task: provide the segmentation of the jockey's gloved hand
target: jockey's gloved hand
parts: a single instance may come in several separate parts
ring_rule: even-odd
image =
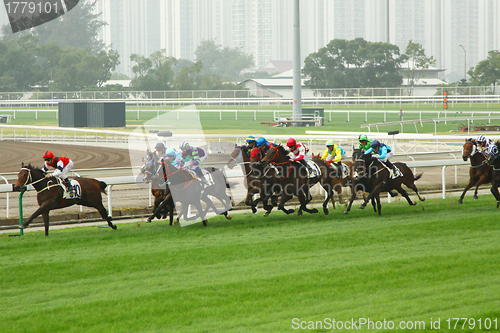
[[[378,160],[379,156],[378,154],[376,154],[372,155],[373,158],[377,158]]]
[[[195,160],[192,162],[192,165],[196,167],[199,166],[199,161]]]
[[[45,178],[49,178],[53,176],[52,175],[47,173],[46,175],[45,173]]]

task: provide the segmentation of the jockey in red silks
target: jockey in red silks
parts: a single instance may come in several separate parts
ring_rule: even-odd
[[[309,173],[309,174],[313,173],[307,162],[310,158],[309,149],[303,144],[299,142],[298,142],[293,138],[289,138],[287,141],[287,148],[288,146],[290,152],[289,157],[290,157],[290,161],[295,161],[300,163],[304,166],[305,166]]]
[[[74,189],[70,182],[70,181],[66,174],[68,172],[73,168],[74,164],[72,160],[66,157],[60,157],[56,156],[50,151],[46,151],[43,155],[43,159],[45,160],[44,167],[41,169],[45,172],[47,172],[49,167],[55,168],[55,171],[51,174],[47,174],[46,177],[51,177],[51,176],[60,178],[66,186],[69,192],[74,192]]]

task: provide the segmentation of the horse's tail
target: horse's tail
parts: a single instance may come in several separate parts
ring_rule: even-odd
[[[101,191],[102,192],[106,194],[105,188],[106,190],[107,185],[106,183],[102,181],[98,181]]]
[[[417,174],[414,178],[414,181],[416,181],[420,179],[422,177],[423,173],[421,173]]]

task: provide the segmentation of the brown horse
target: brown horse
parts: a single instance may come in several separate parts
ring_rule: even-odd
[[[226,165],[232,170],[236,164],[241,164],[242,171],[245,175],[245,186],[247,189],[247,195],[245,200],[245,204],[251,207],[253,213],[257,213],[257,205],[259,201],[263,201],[263,206],[266,211],[272,210],[273,205],[268,205],[267,202],[265,193],[272,191],[272,186],[268,186],[273,182],[270,178],[272,171],[262,172],[256,167],[257,160],[251,161],[249,156],[250,154],[249,147],[245,145],[240,146],[235,146],[235,150],[231,154],[230,158]],[[273,195],[275,193],[271,193],[271,201],[274,202],[277,200],[277,196]],[[256,194],[260,194],[260,197],[255,200],[252,199]],[[255,167],[251,168],[251,163]]]
[[[348,187],[352,182],[352,176],[353,172],[352,168],[353,164],[351,161],[341,161],[340,163],[336,163],[332,161],[324,162],[331,168],[330,172],[334,172],[332,175],[332,180],[331,187],[333,191],[337,192],[339,198],[339,202],[343,204],[342,193],[342,187]],[[342,165],[346,165],[349,170],[347,177],[343,177],[342,172]],[[321,154],[316,155],[312,153],[312,160],[316,162],[316,161],[321,160]],[[334,201],[332,196],[332,202],[334,210],[335,208]]]
[[[424,201],[426,199],[420,195],[414,182],[421,178],[422,174],[414,175],[410,168],[404,163],[399,162],[393,163],[399,168],[403,175],[394,179],[390,179],[390,173],[388,169],[381,161],[376,158],[372,157],[372,154],[364,154],[357,159],[354,165],[354,179],[364,179],[365,191],[370,193],[365,199],[364,203],[359,208],[364,209],[369,201],[373,198],[377,199],[378,214],[381,215],[381,207],[379,198],[377,198],[381,192],[388,192],[393,189],[397,190],[408,202],[411,206],[417,204],[411,200],[407,192],[402,187],[403,184],[415,191],[420,201]],[[353,198],[356,192],[354,192],[346,212],[348,213],[352,204]]]
[[[333,177],[337,175],[324,161],[318,160],[318,165],[323,172],[320,176],[309,178],[307,169],[302,164],[295,162],[291,162],[288,156],[288,152],[282,145],[270,147],[262,161],[263,166],[270,163],[276,166],[279,171],[279,178],[281,183],[282,193],[281,200],[278,208],[288,214],[294,211],[286,210],[284,207],[285,202],[293,195],[297,196],[300,203],[300,207],[298,212],[298,216],[302,215],[302,210],[311,213],[317,213],[318,209],[308,209],[306,205],[311,201],[312,197],[310,193],[310,187],[319,182],[326,192],[327,196],[323,203],[323,210],[325,214],[329,214],[328,205],[328,201],[332,198],[333,190],[331,186]]]
[[[493,167],[489,164],[486,156],[478,150],[476,140],[471,138],[468,139],[467,138],[463,147],[463,152],[462,157],[464,161],[470,160],[471,166],[469,170],[469,174],[470,178],[468,183],[459,199],[458,204],[462,204],[464,197],[466,193],[471,187],[475,186],[475,190],[473,199],[476,200],[478,199],[478,189],[480,185],[488,183],[492,181]]]
[[[43,216],[45,231],[45,235],[48,236],[49,228],[49,211],[71,206],[76,204],[84,206],[96,208],[99,212],[102,218],[107,221],[108,225],[114,229],[118,228],[111,222],[112,217],[108,215],[107,211],[103,205],[101,193],[105,193],[106,183],[95,179],[79,177],[75,179],[79,184],[80,190],[80,198],[68,199],[70,198],[63,198],[65,190],[63,185],[59,179],[55,177],[45,177],[45,172],[35,167],[30,164],[26,166],[22,162],[22,168],[18,174],[18,178],[14,186],[14,191],[22,191],[26,186],[31,184],[37,192],[37,199],[39,207],[21,227],[24,229],[39,215]]]

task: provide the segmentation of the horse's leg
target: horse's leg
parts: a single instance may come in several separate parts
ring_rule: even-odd
[[[283,211],[284,213],[288,215],[294,212],[296,210],[292,209],[286,209],[284,206],[286,202],[287,201],[289,200],[289,196],[286,190],[284,189],[283,189],[280,202],[278,206],[278,209]]]
[[[26,221],[22,224],[20,228],[22,229],[27,228],[28,225],[37,217],[42,214],[47,213],[52,209],[54,209],[57,207],[51,207],[51,203],[50,203],[47,201],[45,201]]]
[[[357,189],[358,185],[361,187],[363,186],[360,184],[357,184],[352,183],[351,188],[351,196],[346,209],[344,212],[344,214],[348,214],[350,212],[353,202],[356,198],[357,194]]]
[[[93,207],[97,209],[103,219],[107,221],[109,227],[110,227],[115,230],[117,229],[117,226],[110,221],[112,221],[112,217],[108,215],[108,213],[105,207],[103,206],[102,201],[100,201],[93,206]]]
[[[413,183],[411,187],[410,188],[415,192],[417,196],[420,201],[424,201],[427,199],[423,196],[421,196],[416,185],[416,184]]]
[[[147,220],[148,223],[152,222],[152,221],[155,217],[159,219],[160,219],[161,213],[170,202],[168,201],[172,199],[171,195],[170,193],[167,197],[155,199],[155,207],[153,211],[153,213]]]
[[[458,201],[458,204],[462,204],[466,193],[470,188],[474,186],[474,184],[478,181],[476,177],[471,177],[463,192],[460,197]]]
[[[396,186],[392,187],[395,189],[408,201],[409,205],[411,205],[412,206],[417,204],[417,202],[413,202],[409,196],[407,192],[407,191],[402,188],[401,183]]]
[[[45,232],[45,236],[48,236],[49,232],[49,211],[42,213],[42,215],[44,222]]]
[[[478,199],[478,192],[479,186],[483,184],[488,183],[488,175],[486,174],[482,174],[477,183],[476,182],[476,186],[473,199],[476,200]]]
[[[376,198],[372,198],[371,201],[371,203],[374,209],[374,212],[377,213],[377,208],[376,203],[377,205]]]
[[[364,201],[361,206],[359,206],[360,209],[364,209],[369,201],[373,198],[380,194],[380,193],[385,186],[386,186],[385,182],[380,182],[382,183],[377,184],[369,194]]]
[[[322,184],[323,189],[324,188],[326,195],[325,201],[323,203],[323,210],[326,216],[327,214],[328,216],[329,212],[328,207],[328,203],[331,198],[332,201],[333,209],[335,209],[335,203],[333,199],[333,191],[330,185],[328,184]]]
[[[378,210],[378,214],[380,217],[381,213],[381,204],[380,195],[377,195],[376,197],[376,201]]]
[[[497,209],[500,205],[500,194],[498,188],[498,182],[495,180],[492,181],[492,186],[490,190],[491,192],[494,196],[497,201]]]
[[[310,189],[308,185],[307,184],[303,186],[303,189],[305,190],[300,190],[299,193],[299,200],[301,203],[301,206],[299,212],[302,210],[306,212],[311,214],[318,213],[318,211],[316,208],[310,209],[305,206],[312,200],[312,196],[310,193]],[[300,193],[303,193],[303,197],[304,199],[305,200],[301,201]]]

